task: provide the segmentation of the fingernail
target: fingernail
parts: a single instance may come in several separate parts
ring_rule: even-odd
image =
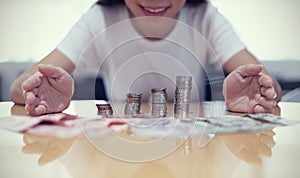
[[[264,67],[262,64],[258,64],[257,66]]]
[[[275,99],[277,97],[277,93],[275,93],[275,96],[274,94],[273,99]]]

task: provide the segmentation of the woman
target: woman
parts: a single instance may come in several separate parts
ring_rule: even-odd
[[[147,76],[141,82],[137,82],[135,90],[146,88],[156,85],[160,87],[165,84],[167,80],[177,75],[193,75],[198,93],[203,93],[201,89],[203,78],[203,73],[207,72],[206,68],[210,64],[224,68],[229,74],[224,81],[223,92],[228,109],[236,112],[259,113],[271,113],[272,109],[281,98],[281,89],[277,81],[272,78],[253,55],[249,53],[245,46],[238,38],[227,21],[210,3],[203,0],[163,0],[159,1],[145,0],[117,0],[113,1],[100,1],[88,10],[73,27],[68,34],[50,54],[26,71],[16,80],[11,88],[11,98],[15,103],[23,104],[30,115],[38,115],[63,111],[69,104],[73,94],[74,86],[70,73],[74,72],[79,75],[83,72],[92,71],[101,72],[110,100],[119,99],[138,79],[133,76],[145,71],[141,77]]]

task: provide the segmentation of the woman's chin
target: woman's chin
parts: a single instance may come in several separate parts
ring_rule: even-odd
[[[150,40],[157,40],[165,38],[172,30],[174,27],[176,23],[176,20],[167,18],[157,17],[141,17],[133,19],[133,24],[138,32],[144,37]]]

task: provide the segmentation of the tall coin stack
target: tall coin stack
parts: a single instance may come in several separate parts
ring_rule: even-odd
[[[127,96],[125,108],[124,112],[125,114],[125,116],[134,116],[132,117],[140,115],[140,110],[142,94],[130,93],[128,93]]]
[[[156,88],[152,88],[154,89],[151,89],[152,94],[151,95],[151,111],[152,117],[158,118],[161,117],[166,117],[167,113],[167,95],[166,88],[160,89]]]
[[[175,117],[188,117],[189,112],[190,98],[192,86],[192,77],[190,76],[177,76],[176,79],[176,88],[175,92],[174,109],[174,113]]]
[[[104,118],[108,118],[113,116],[113,111],[111,105],[108,103],[102,103],[100,104],[96,104],[98,111],[98,115],[103,117]]]

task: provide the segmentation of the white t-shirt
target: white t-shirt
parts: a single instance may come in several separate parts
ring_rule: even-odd
[[[172,31],[163,39],[159,40],[151,40],[144,38],[137,32],[129,19],[129,12],[126,6],[122,5],[107,7],[95,5],[89,9],[73,27],[65,38],[60,43],[56,48],[60,51],[76,65],[75,76],[87,74],[95,75],[101,75],[103,79],[108,97],[112,101],[126,99],[126,94],[130,92],[141,93],[146,101],[151,93],[151,88],[167,88],[169,99],[174,98],[176,76],[188,75],[193,77],[193,81],[192,98],[196,100],[202,99],[205,93],[204,88],[204,73],[208,74],[208,79],[213,82],[215,78],[220,78],[224,77],[221,72],[217,74],[208,70],[208,66],[212,66],[216,69],[221,69],[224,63],[241,50],[245,49],[245,45],[241,42],[226,19],[209,3],[205,3],[196,7],[192,7],[188,5],[184,6],[179,13],[178,20]]]

